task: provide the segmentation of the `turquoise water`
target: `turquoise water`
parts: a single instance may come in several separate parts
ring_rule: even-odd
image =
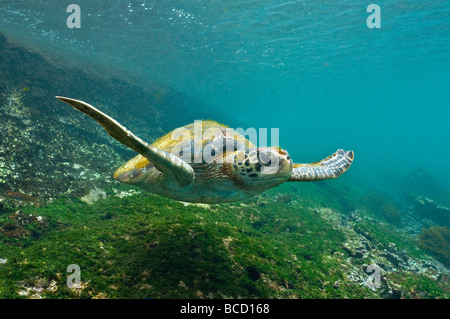
[[[375,1],[381,7],[381,29],[369,29],[366,24],[368,1],[250,1],[238,0],[216,1],[75,1],[81,7],[81,29],[69,29],[66,25],[68,3],[59,1],[4,1],[0,2],[0,29],[11,37],[44,49],[75,64],[101,65],[169,86],[205,102],[209,107],[226,112],[215,120],[226,121],[230,127],[280,128],[280,146],[289,151],[296,162],[316,161],[332,153],[339,148],[354,149],[355,155],[354,167],[341,178],[362,180],[368,182],[398,178],[421,166],[445,183],[450,176],[445,164],[450,155],[450,86],[450,1]]]

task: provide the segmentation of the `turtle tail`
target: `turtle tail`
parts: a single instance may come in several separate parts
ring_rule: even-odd
[[[337,178],[347,170],[348,170],[352,163],[354,158],[354,151],[346,151],[342,149],[339,149],[332,155],[320,161],[315,163],[303,164],[293,164],[293,169],[290,177],[288,181],[315,181],[327,179],[332,179]]]

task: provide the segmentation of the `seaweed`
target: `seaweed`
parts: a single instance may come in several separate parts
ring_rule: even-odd
[[[384,298],[380,294],[360,285],[360,279],[352,279],[355,266],[360,268],[358,278],[364,275],[363,266],[371,262],[368,258],[354,255],[349,265],[343,246],[353,228],[336,223],[335,218],[346,216],[329,209],[308,207],[291,204],[300,202],[299,195],[292,193],[292,203],[282,204],[277,202],[278,192],[270,191],[256,201],[206,206],[192,204],[188,205],[155,195],[136,192],[124,197],[117,189],[106,189],[107,196],[89,204],[73,197],[60,198],[40,207],[30,205],[21,207],[18,216],[28,216],[29,222],[22,225],[27,234],[0,241],[0,257],[9,260],[0,267],[0,296],[8,298],[278,298]],[[383,225],[359,222],[359,233],[372,239],[370,254],[374,254],[378,245],[381,251],[391,241],[396,241],[401,249],[405,248],[393,233],[387,232]],[[82,285],[78,288],[68,288],[65,283],[68,276],[66,269],[72,263],[80,266]],[[423,296],[447,296],[440,283],[435,283],[432,294]],[[11,214],[4,217],[2,225],[8,227],[17,220]],[[376,243],[374,238],[380,238],[381,242]],[[381,239],[381,234],[387,237],[385,241]],[[394,276],[395,281],[401,280]]]
[[[436,226],[422,229],[422,233],[419,235],[419,239],[418,243],[419,247],[428,251],[432,253],[439,260],[448,267],[450,267],[450,230],[445,226]]]
[[[241,297],[276,298],[319,298],[342,293],[355,296],[366,296],[365,290],[352,285],[342,291],[336,291],[329,280],[344,280],[345,276],[338,266],[324,257],[332,249],[337,250],[342,239],[337,231],[316,213],[309,214],[302,208],[268,202],[262,207],[222,204],[209,209],[194,205],[186,205],[164,198],[148,194],[137,194],[122,198],[111,195],[90,205],[74,198],[59,199],[41,207],[28,206],[23,208],[22,215],[41,216],[49,227],[32,241],[27,242],[20,238],[17,242],[0,242],[0,257],[9,259],[5,266],[6,276],[0,290],[0,296],[20,297],[17,291],[26,291],[37,277],[45,282],[39,295],[44,298],[86,297],[125,298],[237,298]],[[70,289],[65,286],[65,270],[69,264],[78,264],[82,272],[83,289]],[[265,221],[264,226],[257,232],[252,225],[255,217]],[[53,281],[58,290],[47,290]],[[31,290],[30,294],[22,296],[28,298],[36,294]],[[299,242],[305,242],[306,246],[299,246]],[[330,269],[334,274],[329,277]]]
[[[370,192],[363,200],[363,206],[376,216],[381,218],[388,222],[393,224],[398,227],[401,227],[402,215],[396,204],[389,197],[385,195],[380,193]]]

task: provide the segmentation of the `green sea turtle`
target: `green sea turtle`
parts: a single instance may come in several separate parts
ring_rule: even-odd
[[[124,183],[135,185],[151,192],[181,201],[203,203],[217,203],[237,201],[252,197],[285,182],[313,181],[336,178],[346,171],[352,163],[354,155],[352,151],[339,150],[332,155],[316,163],[304,164],[295,164],[286,151],[278,147],[269,147],[257,148],[241,134],[216,121],[204,121],[183,126],[159,138],[152,144],[146,143],[112,118],[85,102],[64,97],[56,97],[94,119],[105,128],[109,135],[139,154],[115,171],[114,178]]]

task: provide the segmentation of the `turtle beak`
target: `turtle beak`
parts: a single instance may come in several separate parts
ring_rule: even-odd
[[[114,178],[119,181],[123,183],[136,185],[138,184],[147,177],[146,170],[143,166],[142,168],[136,168],[122,173],[118,172],[119,170],[114,173]]]
[[[127,166],[127,163],[123,165],[114,172],[113,177],[117,180],[125,183],[129,182],[130,176],[129,175],[130,170]]]
[[[114,173],[113,177],[117,180],[123,183],[130,184],[131,182],[131,176],[130,172],[126,172],[118,173],[119,170],[118,170]]]

